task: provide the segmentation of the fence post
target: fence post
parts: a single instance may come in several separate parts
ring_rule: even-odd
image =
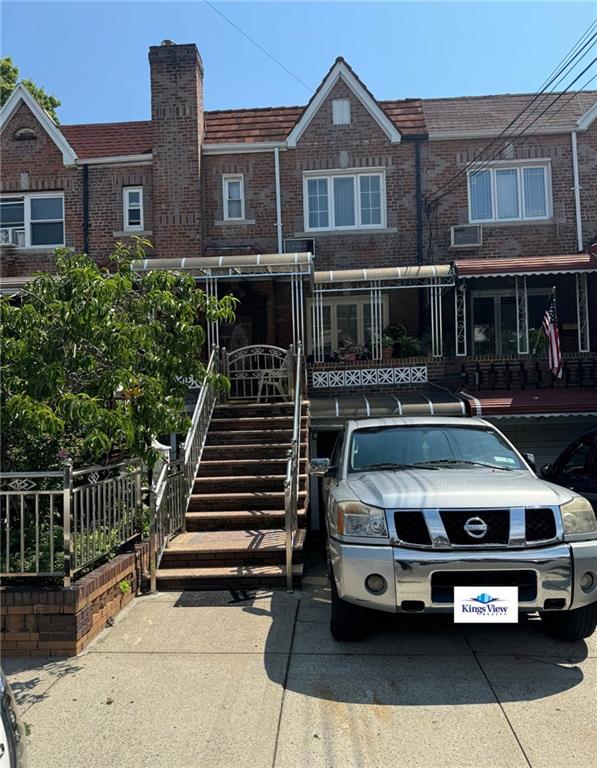
[[[143,539],[143,504],[141,478],[142,470],[141,464],[136,467],[135,484],[136,505],[137,531]]]
[[[157,590],[157,532],[156,527],[157,523],[156,504],[157,498],[155,485],[152,478],[149,490],[150,512],[150,564],[150,591],[154,594]]]
[[[294,356],[294,347],[291,343],[288,350],[288,389],[289,397],[292,401],[294,399],[295,375],[294,365],[295,361]]]
[[[66,589],[72,586],[72,539],[71,522],[73,495],[73,490],[72,459],[65,459],[64,466],[63,493],[63,536],[64,558],[64,575],[63,584]]]

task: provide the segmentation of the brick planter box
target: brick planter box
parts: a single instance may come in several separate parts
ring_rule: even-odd
[[[7,656],[74,656],[80,653],[106,625],[107,620],[116,616],[134,597],[140,588],[143,574],[148,569],[149,555],[149,546],[147,542],[135,545],[133,551],[119,555],[80,579],[70,588],[57,587],[53,589],[3,586],[0,591],[0,653]],[[122,590],[120,585],[125,579],[130,586],[130,591]]]

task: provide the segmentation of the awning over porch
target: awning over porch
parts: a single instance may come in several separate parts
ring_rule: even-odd
[[[532,416],[593,415],[597,417],[597,388],[561,388],[529,389],[505,391],[481,391],[471,394],[464,391],[459,392],[460,396],[466,401],[470,415],[482,417],[501,418],[516,416]]]
[[[315,271],[314,276],[314,282],[316,286],[340,284],[355,284],[359,283],[385,285],[389,283],[391,285],[398,282],[404,282],[415,287],[419,285],[428,285],[432,279],[450,279],[453,274],[452,265],[436,265],[405,266],[336,270]]]
[[[597,258],[589,254],[562,255],[531,257],[476,259],[466,259],[457,260],[454,264],[458,277],[462,279],[500,277],[522,275],[541,275],[574,273],[597,270]]]
[[[419,416],[466,416],[466,406],[462,399],[457,395],[442,389],[429,387],[425,389],[400,392],[395,395],[383,394],[373,394],[366,396],[311,397],[311,422],[314,427],[339,428],[346,420],[373,417]]]
[[[232,255],[223,256],[172,258],[148,258],[132,262],[133,269],[137,271],[166,270],[187,271],[197,278],[252,277],[302,275],[310,276],[312,269],[312,255],[308,253],[282,253],[278,254]]]

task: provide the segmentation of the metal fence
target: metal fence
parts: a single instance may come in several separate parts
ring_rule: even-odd
[[[2,577],[62,577],[65,586],[70,586],[77,574],[114,550],[140,535],[142,528],[141,463],[136,461],[126,461],[115,464],[91,467],[74,471],[70,462],[65,463],[63,471],[0,473],[0,564]]]

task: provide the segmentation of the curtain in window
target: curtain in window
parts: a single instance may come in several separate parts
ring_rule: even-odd
[[[355,226],[354,191],[354,177],[340,177],[333,179],[334,189],[334,209],[335,227]]]
[[[506,170],[496,170],[496,177],[497,215],[498,219],[514,219],[519,217],[518,182],[518,173],[516,169],[510,169]]]
[[[360,183],[361,225],[379,225],[382,223],[381,218],[381,184],[379,175],[371,176],[360,176]]]
[[[491,175],[489,170],[476,172],[471,174],[469,182],[470,186],[471,216],[472,221],[492,219],[491,179]]]
[[[545,170],[542,166],[537,168],[527,168],[523,169],[523,177],[525,208],[525,216],[530,218],[547,216],[544,178]]]

